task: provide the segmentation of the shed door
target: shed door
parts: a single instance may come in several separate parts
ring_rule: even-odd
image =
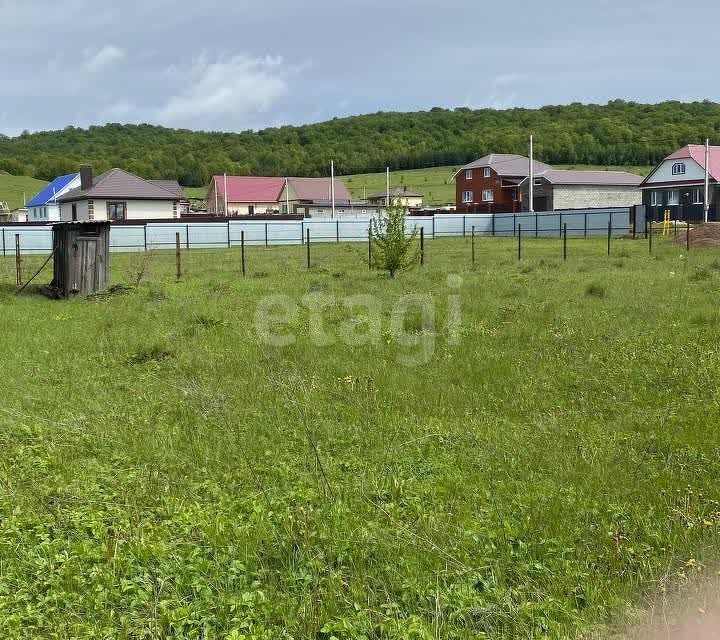
[[[72,287],[73,293],[85,294],[93,292],[98,289],[98,271],[97,258],[99,238],[97,235],[78,236],[75,247],[76,258],[74,262],[74,271],[72,279]]]

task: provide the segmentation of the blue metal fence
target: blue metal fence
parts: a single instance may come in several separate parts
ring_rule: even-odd
[[[246,245],[277,245],[302,244],[309,230],[312,242],[358,242],[367,241],[370,217],[340,218],[335,219],[323,218],[309,218],[302,220],[262,220],[242,219],[218,222],[149,222],[145,224],[111,226],[111,252],[127,252],[174,248],[178,232],[182,248],[226,248],[239,246],[243,232]],[[615,208],[533,213],[505,214],[447,214],[424,217],[410,217],[406,219],[407,232],[422,228],[426,239],[475,235],[505,237],[516,236],[519,232],[524,237],[560,237],[566,223],[569,236],[582,236],[625,235],[631,232],[630,208]],[[19,235],[21,254],[48,254],[52,249],[52,226],[0,225],[1,255],[14,255],[15,235]]]

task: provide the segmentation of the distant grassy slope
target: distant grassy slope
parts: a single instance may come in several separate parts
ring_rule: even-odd
[[[47,183],[41,180],[25,176],[15,176],[3,173],[0,173],[0,201],[8,203],[10,209],[14,209],[23,205],[23,192],[29,201],[38,191],[44,187]]]
[[[429,168],[391,172],[391,187],[405,186],[424,195],[426,204],[435,205],[455,203],[455,185],[451,178],[459,167],[455,165]],[[343,176],[339,176],[350,190],[354,198],[361,199],[367,195],[385,190],[386,186],[386,176],[383,172]],[[583,165],[554,165],[560,169],[626,171],[644,176],[654,168],[649,166],[605,166]],[[184,191],[189,198],[206,198],[206,187],[197,188],[185,187]]]

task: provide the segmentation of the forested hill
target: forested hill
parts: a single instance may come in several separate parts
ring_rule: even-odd
[[[653,105],[613,101],[605,105],[548,106],[540,109],[474,110],[463,108],[410,113],[384,113],[344,118],[316,124],[234,133],[195,132],[148,125],[111,124],[83,129],[69,127],[61,131],[26,133],[14,138],[0,137],[0,170],[47,180],[76,170],[81,163],[91,163],[97,173],[117,165],[145,177],[178,179],[186,186],[203,186],[214,173],[313,176],[328,175],[330,159],[334,159],[339,174],[371,172],[390,166],[392,170],[462,164],[489,152],[526,153],[528,134],[535,133],[537,158],[556,164],[641,165],[653,164],[676,148],[689,142],[701,143],[707,137],[720,142],[720,104],[710,102],[690,103],[669,102]]]

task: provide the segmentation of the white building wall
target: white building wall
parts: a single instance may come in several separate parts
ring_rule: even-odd
[[[228,209],[229,215],[240,215],[242,216],[249,215],[250,206],[253,206],[255,215],[265,214],[268,210],[273,211],[280,209],[277,202],[228,202]],[[224,203],[219,203],[219,209],[222,210]]]
[[[607,186],[571,185],[559,185],[553,187],[553,210],[590,208],[625,207],[642,204],[642,192],[635,186]]]
[[[170,219],[174,218],[173,201],[159,200],[129,200],[113,199],[109,202],[127,202],[126,219],[131,220],[158,219]],[[107,220],[107,200],[98,200],[93,200],[94,220]],[[88,208],[88,200],[81,200],[74,203],[77,207],[77,221],[89,221]],[[66,221],[72,221],[72,203],[68,202],[61,205],[61,220]]]

